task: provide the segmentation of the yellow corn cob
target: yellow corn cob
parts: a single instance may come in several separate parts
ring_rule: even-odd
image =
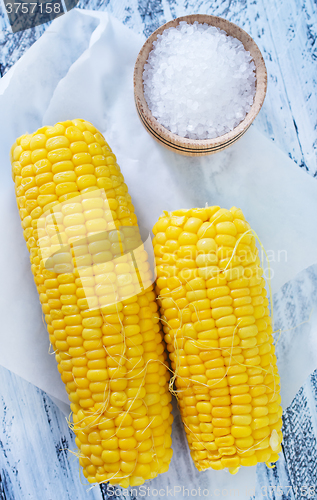
[[[73,120],[42,128],[33,134],[20,137],[11,149],[12,171],[25,240],[30,253],[31,267],[39,295],[51,343],[55,352],[59,372],[68,392],[73,414],[73,425],[84,475],[90,483],[108,481],[125,487],[138,485],[168,469],[171,456],[171,396],[168,390],[169,375],[165,364],[166,360],[153,288],[147,257],[137,230],[137,221],[128,191],[114,155],[101,134],[89,123],[83,120]]]
[[[234,473],[240,465],[249,466],[262,462],[276,462],[281,448],[282,409],[280,405],[279,378],[274,351],[271,322],[264,280],[254,236],[240,209],[234,207],[229,211],[216,206],[203,209],[181,210],[163,215],[153,227],[157,278],[157,291],[167,346],[173,370],[176,376],[177,397],[192,457],[198,470],[227,468]]]

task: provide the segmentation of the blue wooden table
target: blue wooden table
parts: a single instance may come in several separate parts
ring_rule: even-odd
[[[317,177],[317,0],[104,0],[80,0],[78,7],[108,11],[136,32],[148,35],[160,25],[174,17],[194,13],[204,13],[222,16],[244,28],[255,40],[263,53],[268,73],[268,93],[262,110],[256,121],[256,126],[273,141],[309,175]],[[106,486],[96,487],[89,491],[79,483],[78,459],[68,450],[75,450],[74,437],[67,424],[65,417],[45,393],[0,366],[0,500],[37,499],[50,500],[114,498],[118,495],[110,497]],[[317,370],[307,380],[284,415],[284,437],[283,452],[276,468],[269,470],[264,464],[257,467],[257,490],[254,498],[293,499],[317,498]],[[284,286],[274,298],[279,311],[290,328],[304,319],[303,315],[309,305],[317,305],[317,266],[312,266],[291,283]],[[49,24],[12,34],[0,0],[0,71],[1,77],[44,32]],[[121,498],[134,498],[126,494]]]

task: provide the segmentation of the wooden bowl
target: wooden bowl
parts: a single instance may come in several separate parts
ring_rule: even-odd
[[[267,74],[265,64],[261,53],[258,47],[254,41],[246,32],[236,25],[222,18],[208,15],[195,14],[177,18],[165,24],[152,33],[143,46],[137,58],[134,70],[134,95],[137,110],[142,123],[147,130],[160,144],[173,151],[186,156],[198,156],[210,154],[223,150],[236,142],[247,130],[261,109],[266,94],[267,82]],[[224,30],[227,34],[236,38],[242,42],[246,50],[250,52],[256,68],[256,91],[253,103],[250,110],[242,122],[235,127],[232,131],[216,138],[203,140],[196,140],[184,138],[171,132],[163,126],[153,117],[144,97],[143,86],[143,76],[144,66],[153,47],[153,43],[162,32],[168,28],[177,26],[182,20],[192,25],[196,20],[200,23],[206,23]]]

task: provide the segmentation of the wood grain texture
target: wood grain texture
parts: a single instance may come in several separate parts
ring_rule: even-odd
[[[138,33],[143,32],[147,37],[162,24],[173,18],[194,13],[209,14],[223,17],[235,23],[247,31],[257,43],[264,57],[268,73],[268,91],[264,105],[256,121],[259,128],[299,165],[313,175],[317,174],[317,136],[316,93],[317,83],[315,79],[317,54],[316,42],[317,32],[317,9],[315,0],[273,0],[268,3],[264,0],[243,0],[239,1],[227,0],[165,0],[79,0],[78,8],[106,10]],[[48,25],[36,27],[21,33],[11,34],[3,4],[0,1],[0,73],[4,74],[41,35]]]
[[[90,487],[84,477],[80,474],[78,460],[73,453],[76,449],[74,434],[69,428],[65,417],[51,401],[47,395],[31,384],[1,367],[0,374],[0,451],[0,472],[2,488],[6,499],[37,499],[39,491],[43,499],[48,500],[63,499],[71,500],[75,498],[79,500],[101,500],[102,496],[99,487],[87,492]]]
[[[79,8],[106,10],[135,31],[149,35],[162,24],[176,17],[194,13],[221,16],[239,25],[254,38],[264,57],[268,74],[268,93],[262,109],[256,120],[257,127],[278,144],[280,148],[311,175],[317,175],[317,98],[316,94],[317,28],[317,8],[315,0],[216,0],[90,0],[80,0]],[[134,500],[133,494],[109,496],[109,488],[105,486],[88,491],[89,486],[80,484],[77,458],[68,450],[75,451],[74,437],[63,415],[46,394],[0,366],[0,500],[39,499],[46,500],[128,498]],[[268,469],[262,465],[257,468],[258,484],[253,500],[266,498],[288,500],[317,499],[317,418],[317,370],[307,380],[284,415],[284,452],[275,469]],[[317,266],[312,266],[290,284],[284,286],[275,297],[275,312],[277,324],[290,328],[306,318],[313,304],[317,304]],[[12,34],[0,0],[0,74],[4,74],[42,34],[49,25],[41,26],[20,33]],[[304,486],[314,488],[315,493],[309,497],[300,489]],[[272,491],[267,497],[263,494],[270,486]]]
[[[302,487],[311,488],[312,493],[311,498],[317,499],[317,369],[309,376],[289,407],[283,414],[283,432],[284,438],[283,449],[286,472],[289,478],[288,484],[292,486],[294,498],[300,500],[305,498]],[[317,300],[317,264],[302,272],[292,281],[284,285],[280,291],[274,296],[274,328],[277,332],[275,338],[279,336],[278,329],[282,330],[279,346],[282,350],[287,340],[287,332],[308,319],[312,310],[316,308]],[[278,475],[279,484],[285,485],[286,476]],[[275,477],[274,469],[270,475],[271,480]]]

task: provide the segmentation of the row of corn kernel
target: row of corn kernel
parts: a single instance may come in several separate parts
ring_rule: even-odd
[[[270,313],[268,307],[268,300],[265,288],[265,282],[261,274],[259,257],[252,259],[252,250],[257,256],[257,250],[253,251],[254,245],[254,239],[252,243],[253,247],[242,263],[250,276],[249,285],[249,293],[241,293],[234,300],[234,304],[247,314],[251,314],[255,319],[255,328],[246,335],[246,331],[238,333],[241,339],[240,345],[244,348],[244,356],[249,378],[250,392],[252,409],[251,414],[252,421],[251,426],[252,434],[238,452],[245,458],[245,462],[251,465],[256,463],[252,450],[257,450],[255,455],[258,461],[267,461],[277,459],[277,452],[281,450],[280,443],[282,439],[281,427],[282,423],[281,417],[283,409],[280,407],[281,399],[279,392],[277,369],[274,349]],[[237,239],[249,228],[241,212],[234,208],[230,210],[235,217],[238,234]],[[276,443],[269,439],[273,431],[277,432]],[[234,295],[233,289],[230,295]],[[272,384],[269,388],[270,379]],[[248,452],[248,447],[252,448]],[[253,457],[248,460],[248,456]]]
[[[32,269],[61,374],[71,401],[77,443],[82,451],[80,460],[89,482],[111,480],[124,486],[141,484],[147,479],[167,470],[170,459],[171,408],[167,387],[168,374],[164,362],[154,294],[149,289],[142,299],[147,304],[140,304],[138,314],[131,314],[131,303],[141,298],[123,299],[134,294],[138,276],[131,279],[132,256],[121,255],[131,247],[137,255],[138,270],[146,286],[149,275],[145,252],[136,248],[136,234],[131,234],[132,226],[136,222],[131,201],[114,157],[100,134],[88,122],[74,121],[40,129],[36,135],[23,137],[13,151],[13,172],[24,233],[30,253]],[[160,374],[159,405],[151,392],[153,379],[145,380],[151,370]],[[146,346],[147,352],[142,354],[142,343],[152,335],[156,341]],[[59,251],[61,243],[73,245],[70,251]],[[55,207],[57,213],[41,218],[42,214]],[[104,200],[99,193],[100,189],[106,189]],[[119,256],[119,263],[109,262]],[[113,230],[121,226],[120,234]]]
[[[186,329],[186,324],[192,320],[199,324],[196,307],[201,305],[195,304],[196,300],[205,298],[202,293],[197,291],[203,280],[195,278],[186,286],[187,292],[182,286],[182,282],[176,278],[171,278],[168,283],[171,290],[161,289],[162,308],[169,326],[174,326],[175,330],[171,330],[165,337],[167,341],[171,341],[170,336],[179,333],[180,321],[178,317],[178,309],[181,309],[181,322],[184,327],[184,337],[197,339],[197,334],[194,328]],[[176,251],[178,256],[177,267],[185,269],[196,267],[194,260],[196,256],[195,236],[185,232],[181,239],[179,237],[183,230],[181,226],[182,218],[175,218],[167,229],[166,234],[162,232],[157,234],[154,243],[164,244],[163,249],[156,245],[154,249],[157,255],[161,251],[163,262],[167,260],[168,250],[172,250],[169,255],[171,263]],[[211,422],[210,407],[205,406],[206,412],[201,423],[198,420],[195,404],[202,401],[200,407],[204,408],[203,400],[210,399],[204,394],[205,388],[198,386],[183,392],[184,400],[191,406],[183,411],[184,406],[181,400],[179,402],[186,426],[185,430],[190,433],[188,438],[194,449],[202,450],[201,439],[209,441],[213,439]],[[202,359],[191,351],[195,348],[190,340],[184,345],[184,341],[181,337],[178,341],[178,351],[177,360],[175,353],[171,353],[172,367],[176,368],[175,361],[179,363],[178,373],[180,378],[192,374],[198,384],[204,370]],[[212,328],[214,324],[210,324],[213,320],[206,318],[202,320],[206,327]],[[182,388],[187,385],[185,379],[177,380],[177,386]],[[191,301],[193,308],[187,307]],[[173,348],[173,341],[169,349]],[[219,354],[215,350],[212,354]],[[193,390],[197,395],[192,395]],[[164,298],[166,294],[170,298]]]
[[[146,435],[139,426],[149,423],[145,421],[144,413],[135,415],[133,403],[137,396],[136,406],[142,399],[146,400],[146,391],[140,385],[144,377],[144,360],[141,355],[143,347],[135,345],[135,335],[128,336],[140,328],[131,313],[139,313],[142,318],[145,311],[138,307],[131,310],[131,301],[138,298],[127,299],[128,304],[123,306],[121,302],[112,306],[105,306],[101,308],[103,319],[102,333],[104,333],[102,345],[103,349],[98,345],[91,346],[95,349],[90,352],[86,350],[89,371],[81,374],[81,380],[75,380],[76,385],[90,382],[88,389],[77,389],[77,394],[70,394],[70,399],[79,403],[81,408],[90,407],[94,403],[90,399],[89,389],[98,391],[92,394],[92,399],[99,402],[94,404],[95,411],[103,411],[103,415],[111,420],[120,415],[126,425],[132,423],[128,429],[120,429],[109,422],[102,424],[109,426],[111,437],[96,443],[96,433],[92,433],[89,425],[84,420],[88,441],[94,440],[93,446],[84,443],[83,450],[79,441],[77,443],[85,457],[86,466],[84,473],[90,482],[112,480],[126,486],[140,484],[144,479],[165,471],[171,458],[170,441],[163,450],[163,460],[155,461],[157,453],[161,453],[149,438],[145,441]],[[82,338],[94,336],[97,328],[101,326],[101,316],[94,316],[86,319],[90,322],[84,325],[90,327],[82,332]],[[148,360],[155,359],[158,349],[156,343],[153,352],[147,353]],[[169,418],[171,408],[167,407],[165,415],[165,420]],[[120,326],[121,321],[126,326],[123,336]],[[160,429],[163,437],[167,429],[166,425]],[[166,393],[167,378],[163,377],[165,387],[161,387]],[[84,341],[84,347],[88,348],[86,344],[95,342],[95,340]],[[155,309],[154,297],[151,293],[150,298]],[[132,338],[132,346],[128,347],[128,338]],[[85,365],[72,369],[87,369]],[[152,439],[151,428],[146,430]],[[148,321],[146,327],[153,327],[152,323]],[[78,401],[78,396],[87,398]],[[152,469],[148,466],[151,457]],[[115,314],[121,307],[123,312]],[[149,448],[149,443],[152,450],[144,454]],[[171,422],[163,422],[170,427]],[[166,377],[166,368],[162,366],[164,372]],[[146,296],[143,300],[148,304]],[[143,416],[143,421],[137,418]],[[150,335],[151,331],[143,334]],[[130,475],[129,482],[126,475]],[[87,360],[83,359],[82,365]],[[154,426],[156,422],[150,422]]]
[[[107,348],[107,363],[109,375],[123,377],[110,381],[110,388],[116,392],[110,392],[110,403],[104,414],[112,423],[108,422],[108,439],[104,440],[105,432],[99,440],[99,445],[95,439],[94,448],[89,452],[88,445],[80,442],[80,436],[77,443],[80,448],[84,445],[84,456],[89,456],[95,468],[98,464],[98,481],[114,478],[114,483],[132,473],[135,479],[130,479],[130,484],[135,485],[141,482],[136,477],[154,477],[159,472],[164,472],[167,468],[171,456],[169,435],[171,430],[170,407],[169,403],[170,399],[166,393],[167,376],[165,366],[153,361],[157,359],[163,362],[164,356],[158,354],[161,350],[161,337],[159,333],[155,334],[154,330],[160,331],[154,327],[152,311],[155,307],[153,291],[146,294],[128,299],[122,309],[123,315],[122,322],[128,324],[125,328],[125,343],[122,334],[118,334],[118,323],[108,323],[103,326],[103,330],[109,340],[113,339],[113,344]],[[84,473],[90,482],[94,480],[92,465],[88,464]],[[133,323],[133,316],[132,312],[148,318],[137,325]],[[154,345],[149,345],[148,338],[156,339]],[[154,387],[153,382],[160,382],[162,386]],[[117,336],[121,336],[121,343],[116,342]],[[99,460],[94,454],[99,451]],[[145,327],[151,329],[143,331]],[[158,408],[157,401],[161,401]],[[88,440],[92,440],[89,433]],[[102,460],[104,461],[102,473]]]
[[[193,289],[186,294],[195,328],[189,329],[183,326],[183,338],[197,338],[196,343],[189,340],[183,346],[188,357],[182,356],[181,349],[171,354],[172,366],[176,368],[175,359],[179,365],[177,372],[179,376],[191,375],[189,380],[176,381],[177,387],[182,388],[187,384],[187,389],[180,392],[180,408],[189,434],[188,438],[194,457],[201,469],[211,465],[216,469],[224,466],[251,465],[258,461],[267,461],[273,455],[267,440],[257,438],[258,427],[264,425],[265,421],[253,418],[254,438],[250,436],[252,432],[250,427],[252,406],[248,403],[253,399],[248,392],[264,378],[258,374],[259,370],[255,365],[259,362],[258,351],[249,349],[248,328],[267,311],[260,307],[260,300],[256,299],[253,307],[248,299],[239,300],[250,285],[257,285],[258,276],[252,277],[257,272],[259,262],[254,254],[256,241],[249,235],[244,235],[234,255],[237,241],[249,228],[241,212],[234,208],[235,219],[230,212],[215,207],[209,221],[204,223],[192,217],[182,226],[181,217],[171,217],[168,222],[161,218],[155,228],[155,246],[157,269],[161,275],[158,281],[158,291],[165,297],[162,301],[164,319],[174,321],[184,316],[183,311],[176,312],[175,303],[170,302],[170,291],[163,276],[175,274],[175,269],[170,269],[173,259],[178,269],[190,269],[186,288]],[[222,271],[221,275],[206,282],[196,277],[198,268],[201,277],[207,272],[206,264],[209,269],[216,265]],[[210,384],[215,387],[210,394],[197,396],[198,387],[195,383],[200,383],[203,387]],[[166,340],[174,351],[175,340],[171,342],[171,330],[167,329]],[[210,352],[201,352],[204,342],[215,350]],[[167,283],[170,288],[174,288],[175,278],[168,278]],[[222,358],[215,357],[219,346],[222,352]],[[207,359],[204,367],[201,357],[210,356],[214,359]],[[266,401],[254,399],[254,405],[260,405]],[[263,352],[272,347],[267,344],[262,348]],[[195,244],[201,253],[197,257]],[[266,358],[261,362],[265,370]],[[211,401],[220,407],[211,407]],[[242,339],[236,334],[237,326]],[[277,405],[280,400],[276,390]],[[237,298],[236,307],[231,307]],[[185,251],[188,257],[184,263]],[[196,231],[200,239],[195,239]],[[181,281],[178,285],[178,292],[181,286]],[[251,461],[247,456],[254,456]],[[216,438],[218,445],[212,441]]]
[[[25,228],[33,228],[32,221],[38,218],[46,210],[91,188],[105,189],[108,206],[108,211],[111,210],[111,220],[118,220],[123,225],[128,225],[136,221],[131,200],[114,156],[102,137],[90,123],[75,119],[73,122],[65,122],[54,127],[44,127],[34,135],[28,135],[18,139],[17,143],[12,150],[12,172],[14,177],[18,204]]]
[[[141,307],[136,303],[137,297],[109,306],[104,306],[94,311],[85,311],[91,316],[82,320],[84,328],[82,336],[85,340],[83,346],[70,347],[72,357],[78,353],[83,359],[80,367],[76,366],[72,370],[83,370],[80,380],[73,380],[77,386],[76,394],[70,392],[70,400],[79,403],[80,408],[91,408],[93,404],[96,412],[100,411],[111,420],[120,415],[128,426],[128,417],[135,417],[133,413],[133,401],[137,398],[136,404],[140,404],[140,399],[146,400],[146,388],[140,386],[147,369],[144,365],[143,346],[147,337],[139,339],[136,331],[143,327],[139,319],[146,320],[144,328],[153,328],[151,308]],[[139,426],[149,424],[149,418],[143,413],[136,416],[144,419],[138,420],[125,431],[109,424],[112,433],[111,438],[98,443],[94,442],[92,449],[85,442],[83,452],[89,463],[84,472],[89,482],[111,480],[123,485],[143,483],[143,479],[165,471],[171,458],[170,441],[162,451],[148,438],[146,444],[144,440],[146,436]],[[161,338],[159,334],[156,344],[147,353],[147,361],[155,360],[160,347],[162,353],[163,345],[159,345]],[[166,433],[171,408],[167,407],[165,414],[165,426],[160,427],[163,438]],[[155,295],[149,293],[152,309],[156,310]],[[162,392],[166,391],[166,368],[162,366],[164,372]],[[95,439],[96,434],[91,434],[89,426],[87,440]],[[151,331],[145,331],[144,335],[156,337]],[[144,296],[142,305],[149,305],[148,299]],[[73,346],[73,337],[67,337],[67,342]],[[100,335],[103,333],[102,342],[96,337],[96,333]],[[122,407],[130,413],[121,414]],[[136,437],[131,434],[136,427],[135,433],[140,433]],[[89,384],[89,388],[82,388],[82,384]],[[156,459],[157,453],[161,453],[160,460]],[[151,428],[146,430],[152,438]],[[121,321],[124,328],[124,335],[121,330]],[[149,443],[152,451],[144,454],[149,448]],[[85,360],[82,350],[86,348]],[[150,421],[153,427],[158,422]],[[88,362],[88,372],[84,361]],[[128,347],[130,337],[132,345]],[[67,382],[68,389],[72,382]],[[127,474],[132,476],[127,481]],[[152,468],[147,464],[152,463]],[[159,318],[155,318],[156,324]],[[76,441],[80,448],[80,442]]]
[[[109,419],[113,419],[115,415],[111,406],[107,408],[107,402],[121,405],[127,395],[121,390],[130,385],[133,387],[141,382],[137,378],[145,369],[138,365],[144,365],[144,361],[141,356],[129,358],[128,352],[123,356],[125,348],[123,340],[124,336],[120,332],[121,344],[116,344],[117,330],[115,335],[108,335],[109,343],[103,336],[103,344],[106,348],[96,345],[96,335],[102,323],[101,316],[94,316],[99,311],[95,310],[91,316],[91,311],[81,311],[81,315],[90,316],[82,319],[82,325],[65,325],[65,321],[75,320],[75,314],[51,322],[60,329],[54,331],[51,340],[60,338],[61,334],[67,340],[62,345],[60,341],[55,340],[55,347],[59,350],[57,356],[61,373],[71,400],[79,404],[78,408],[86,408],[91,411],[93,405],[96,412],[108,409],[104,413]],[[136,449],[125,450],[125,447],[135,445],[135,438],[128,440],[121,439],[118,443],[118,437],[117,429],[112,429],[112,440],[103,440],[103,447],[94,442],[94,447],[87,456],[89,445],[85,446],[82,451],[85,455],[84,462],[88,465],[84,472],[90,482],[113,479],[115,483],[119,482],[123,486],[141,484],[145,477],[152,477],[158,473],[167,470],[171,455],[171,440],[166,441],[171,431],[171,426],[169,398],[165,399],[166,411],[162,412],[162,407],[156,408],[156,422],[151,422],[151,426],[156,426],[154,437],[149,428],[151,440],[147,439],[147,447],[151,442],[151,452],[144,456],[141,452],[146,450],[144,442],[139,443]],[[114,314],[105,315],[123,307],[121,303],[110,307],[102,306],[103,320],[107,320],[101,331],[108,334]],[[154,346],[148,346],[148,351],[155,350],[147,353],[147,361],[156,360],[158,351],[162,353],[161,337],[159,334]],[[146,393],[139,391],[138,384],[136,388],[128,388],[127,394],[131,396],[124,409],[129,410],[135,397],[142,398],[146,401]],[[119,318],[126,324],[124,334],[136,333],[136,329],[141,329],[135,323],[133,316],[129,314],[124,318]],[[165,382],[158,396],[158,401],[166,390],[169,377],[165,366],[160,365],[160,381]],[[62,282],[69,281],[74,281],[74,276],[70,274],[57,276]],[[156,435],[165,439],[165,447],[155,444]],[[132,335],[130,351],[137,348],[134,344],[138,335]],[[151,331],[146,331],[141,339],[142,344],[150,335],[154,336]],[[85,441],[94,438],[94,433],[90,438],[91,430],[88,425]],[[164,425],[156,427],[158,415],[160,420],[164,414]],[[150,294],[152,308],[156,309],[153,294]],[[44,282],[47,286],[55,285],[52,279]],[[110,450],[114,443],[121,445],[115,450]],[[114,459],[118,458],[118,452],[122,457],[119,465],[117,460],[113,463]],[[133,471],[133,476],[128,482],[126,476]],[[127,452],[130,451],[131,460],[127,462]],[[139,432],[139,441],[146,436]],[[152,327],[148,319],[145,327]],[[72,408],[76,416],[76,407],[73,403]],[[129,364],[129,371],[125,369],[124,364]],[[52,289],[53,293],[57,296],[59,291]],[[150,457],[152,465],[150,470],[148,465]],[[150,407],[152,393],[147,403]],[[129,381],[123,378],[114,378],[126,376]],[[139,430],[140,423],[135,423]],[[142,318],[145,313],[140,310]],[[107,364],[104,362],[107,353]],[[73,309],[68,312],[78,312]],[[80,329],[82,337],[78,336]],[[159,361],[164,362],[163,356]],[[67,359],[67,354],[72,360]],[[158,453],[161,456],[156,459]],[[130,307],[129,313],[133,312]],[[49,287],[46,291],[50,292]]]

